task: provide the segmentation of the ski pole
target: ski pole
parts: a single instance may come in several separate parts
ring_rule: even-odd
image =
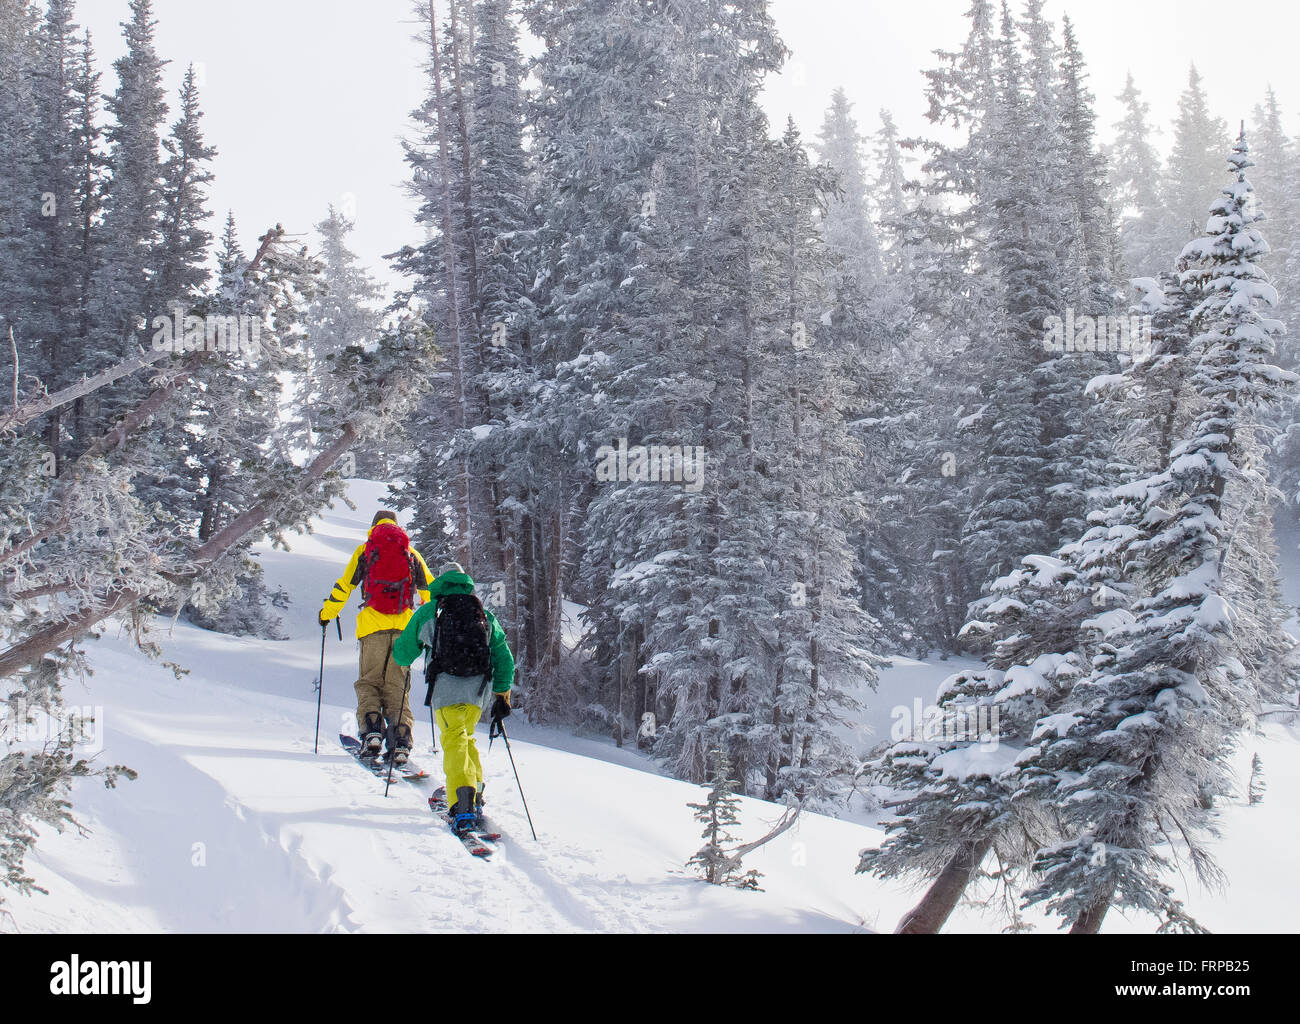
[[[336,617],[335,621],[338,633],[339,641],[342,642],[343,640],[341,629],[341,617]]]
[[[491,747],[491,741],[496,735],[500,735],[505,743],[521,798],[530,827],[534,841],[537,841],[537,837],[523,791],[509,742],[502,719],[494,718],[491,725],[489,737]]]
[[[394,728],[393,734],[394,738],[392,742],[395,744],[396,740],[396,730],[400,727],[401,719],[407,705],[407,700],[410,689],[410,671],[408,667],[406,674],[406,680],[402,700],[397,714],[398,726]],[[390,748],[389,755],[389,767],[385,790],[385,798],[387,798],[392,778],[394,763],[393,752]]]
[[[316,729],[314,745],[314,753],[318,753],[319,729],[323,691],[323,672],[325,651],[327,632],[327,627],[322,622],[322,634],[320,674],[317,681],[318,695],[318,704],[316,720]]]

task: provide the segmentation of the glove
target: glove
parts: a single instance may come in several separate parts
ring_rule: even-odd
[[[511,715],[511,707],[508,693],[504,694],[497,694],[494,699],[491,711],[491,720],[499,721]]]
[[[331,619],[325,617],[322,611],[318,616],[318,620],[320,625],[323,630],[326,629]]]

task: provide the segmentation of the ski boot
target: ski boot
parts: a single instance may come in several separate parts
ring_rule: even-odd
[[[384,726],[382,716],[376,712],[371,712],[366,714],[361,730],[362,752],[363,756],[374,758],[380,754],[384,739]]]
[[[459,833],[475,829],[479,824],[479,816],[475,808],[476,796],[476,791],[474,787],[466,786],[457,789],[457,802],[449,809],[449,816],[454,830]]]
[[[390,757],[393,764],[400,768],[408,763],[412,746],[412,738],[410,726],[398,725],[394,731]]]

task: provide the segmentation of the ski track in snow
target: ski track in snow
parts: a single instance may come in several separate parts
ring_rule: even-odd
[[[228,637],[160,620],[156,636],[167,660],[191,669],[179,680],[162,664],[149,662],[112,629],[88,648],[95,675],[66,687],[68,705],[100,707],[101,763],[126,764],[141,774],[109,792],[94,778],[75,784],[73,811],[88,831],[43,829],[27,869],[50,894],[11,898],[0,926],[27,932],[839,932],[888,931],[917,898],[915,888],[854,874],[859,851],[883,839],[873,814],[858,810],[847,821],[806,814],[795,828],[745,859],[764,874],[761,894],[704,885],[684,865],[702,840],[686,802],[700,800],[703,790],[665,777],[636,751],[510,719],[512,747],[540,839],[533,842],[504,747],[477,734],[488,778],[487,816],[504,835],[488,862],[471,857],[427,806],[427,796],[442,783],[441,758],[430,755],[430,728],[418,671],[413,682],[417,763],[430,773],[420,784],[395,778],[390,793],[339,746],[337,733],[354,729],[351,704],[357,644],[327,636],[319,754],[311,750],[320,644],[317,604],[360,539],[384,485],[354,481],[355,512],[341,506],[316,519],[316,533],[296,540],[292,551],[261,550],[268,581],[293,595],[283,623],[288,642]],[[1215,931],[1286,929],[1300,910],[1289,854],[1300,842],[1300,726],[1270,721],[1258,736],[1244,738],[1239,758],[1243,794],[1251,753],[1260,750],[1269,789],[1260,807],[1230,801],[1220,809],[1227,840],[1215,848],[1232,884],[1225,894],[1206,893],[1176,871],[1169,876],[1194,914]],[[932,700],[941,680],[973,663],[900,660],[883,673],[878,691],[860,694],[868,710],[846,736],[864,749],[888,738],[893,708]],[[971,901],[954,912],[948,931],[998,931],[1006,919]],[[759,836],[781,813],[774,805],[746,799],[738,836]],[[1110,914],[1105,930],[1152,932],[1154,922]],[[1027,914],[1037,930],[1053,931],[1058,922]],[[355,600],[344,616],[345,637],[354,622]]]

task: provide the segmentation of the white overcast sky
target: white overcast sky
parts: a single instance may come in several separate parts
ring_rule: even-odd
[[[186,63],[199,64],[207,140],[219,149],[211,198],[217,221],[233,208],[246,246],[276,221],[306,237],[332,201],[356,215],[353,247],[378,276],[393,283],[381,257],[404,244],[419,240],[401,184],[405,177],[400,140],[422,92],[421,49],[409,38],[418,28],[407,0],[155,0],[160,54],[174,61],[167,74],[171,101]],[[1115,98],[1131,69],[1149,104],[1164,149],[1190,62],[1198,64],[1215,111],[1234,125],[1252,112],[1270,82],[1280,95],[1291,133],[1300,134],[1300,6],[1292,0],[1048,0],[1054,22],[1065,12],[1075,21],[1092,74],[1104,132],[1119,116]],[[965,37],[967,0],[771,0],[770,9],[793,56],[782,75],[769,84],[766,100],[776,132],[791,114],[809,140],[815,136],[833,88],[845,87],[865,134],[875,130],[880,107],[891,108],[905,135],[925,131],[922,69],[933,66],[933,49],[957,49]],[[108,93],[117,85],[110,63],[124,48],[118,24],[128,16],[128,0],[81,0],[77,20],[91,31]]]

